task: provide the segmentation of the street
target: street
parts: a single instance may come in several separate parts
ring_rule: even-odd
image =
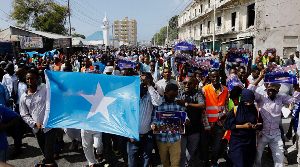
[[[38,146],[36,138],[31,134],[26,134],[26,136],[23,140],[22,155],[18,159],[12,160],[8,160],[7,163],[17,167],[29,167],[39,162],[42,158],[41,152]],[[64,134],[65,147],[63,149],[62,154],[60,154],[60,158],[56,161],[59,167],[84,167],[89,165],[85,157],[82,149],[80,150],[76,149],[69,151],[68,149],[72,141]],[[294,151],[287,156],[289,163],[289,167],[296,167],[297,165],[296,156],[297,158],[297,151]],[[262,158],[262,167],[269,167],[273,166],[273,161],[269,160],[266,156],[266,151]],[[202,163],[196,154],[193,159],[193,167],[201,167]],[[7,151],[8,157],[13,150],[13,139],[10,137],[8,137],[8,141],[10,145]],[[159,157],[158,159],[153,152],[153,166],[162,167],[159,161]],[[123,160],[118,158],[119,157],[114,156],[114,162],[116,162],[116,167],[122,166]],[[282,119],[283,125],[286,133],[289,124],[290,119]],[[224,158],[219,160],[220,167],[225,167],[226,163]],[[292,141],[288,141],[286,138],[286,147],[290,147],[292,145]],[[102,161],[101,165],[104,166],[105,161]]]

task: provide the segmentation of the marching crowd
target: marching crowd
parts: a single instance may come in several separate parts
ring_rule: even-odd
[[[5,164],[7,157],[14,159],[25,152],[21,150],[25,124],[32,128],[44,158],[36,165],[57,166],[54,159],[58,158],[64,145],[63,132],[73,141],[68,150],[72,150],[76,147],[83,150],[90,167],[97,166],[104,158],[106,166],[114,166],[111,156],[113,153],[122,157],[124,161],[124,166],[135,167],[139,166],[148,167],[152,165],[152,150],[159,154],[161,162],[164,167],[179,167],[192,166],[191,160],[197,150],[205,166],[218,166],[218,160],[223,154],[227,154],[226,162],[229,167],[261,166],[261,159],[265,146],[270,147],[275,167],[285,166],[285,137],[281,121],[283,107],[288,107],[292,111],[292,120],[286,138],[292,138],[292,128],[297,132],[299,112],[300,92],[299,85],[271,83],[264,83],[264,76],[266,72],[267,62],[273,62],[279,65],[300,65],[299,51],[291,55],[285,64],[276,53],[272,54],[258,52],[253,65],[250,56],[248,64],[232,63],[225,62],[229,53],[222,54],[212,53],[220,58],[220,68],[211,68],[207,76],[192,68],[186,63],[181,64],[173,50],[153,48],[142,49],[136,48],[125,49],[87,52],[77,52],[72,55],[61,54],[57,52],[52,56],[41,57],[37,55],[31,57],[26,54],[11,57],[7,55],[0,57],[0,145],[0,166]],[[43,128],[47,91],[44,70],[72,72],[93,73],[101,75],[140,76],[141,83],[140,88],[139,127],[139,141],[112,134],[81,129],[55,129]],[[187,115],[185,122],[185,134],[169,133],[152,134],[157,128],[155,113],[159,111],[185,111]],[[136,58],[136,66],[132,68],[122,68],[118,66],[117,56]],[[10,155],[5,155],[8,145],[6,134],[12,136],[14,140],[14,152]],[[200,51],[194,51],[189,57],[202,57],[207,55]],[[300,160],[300,153],[297,159]],[[208,156],[210,151],[212,156]]]

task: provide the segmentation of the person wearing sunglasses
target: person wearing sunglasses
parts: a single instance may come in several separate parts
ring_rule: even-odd
[[[205,110],[205,100],[204,96],[202,92],[196,89],[195,89],[197,81],[196,78],[191,77],[187,77],[182,81],[184,88],[179,91],[178,98],[182,100],[177,100],[177,104],[183,107],[185,107],[185,111],[190,119],[190,125],[185,127],[185,134],[181,134],[181,150],[188,150],[190,157],[191,158],[192,158],[194,154],[198,144],[200,137],[200,132],[201,126],[203,126],[200,120],[201,120],[202,111]],[[186,165],[190,165],[190,159],[186,156],[186,152],[185,151],[181,151],[180,167],[185,167]]]

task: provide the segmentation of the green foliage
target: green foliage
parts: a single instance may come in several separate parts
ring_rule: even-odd
[[[27,28],[34,28],[35,30],[42,31],[50,32],[60,34],[67,34],[67,28],[65,27],[66,23],[66,19],[68,15],[68,7],[59,5],[54,2],[55,1],[43,0],[14,0],[13,3],[13,11],[10,16],[12,19],[17,21],[17,25],[20,26]]]
[[[76,37],[81,37],[83,39],[87,38],[82,34],[79,34],[75,33],[71,36]]]
[[[175,15],[170,19],[168,24],[169,24],[168,32],[169,40],[171,42],[178,38],[177,23],[178,25],[178,15]],[[166,26],[162,28],[161,28],[159,32],[160,33],[156,33],[151,40],[153,45],[155,40],[155,45],[164,45],[167,35],[167,26]]]

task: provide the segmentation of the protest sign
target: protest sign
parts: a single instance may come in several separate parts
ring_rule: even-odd
[[[265,75],[264,82],[277,83],[278,83],[297,84],[298,82],[296,75],[297,70],[297,66],[296,65],[286,66],[281,66],[274,64],[270,62],[269,61],[267,68],[267,72]]]
[[[177,133],[184,134],[185,132],[184,124],[186,117],[186,113],[184,112],[177,112],[169,111],[161,112],[163,111],[160,111],[156,112],[156,123],[158,128],[152,132],[155,134],[162,133]]]
[[[126,57],[121,56],[117,56],[118,62],[118,67],[123,68],[134,68],[136,65],[137,58],[136,60],[136,58]]]

